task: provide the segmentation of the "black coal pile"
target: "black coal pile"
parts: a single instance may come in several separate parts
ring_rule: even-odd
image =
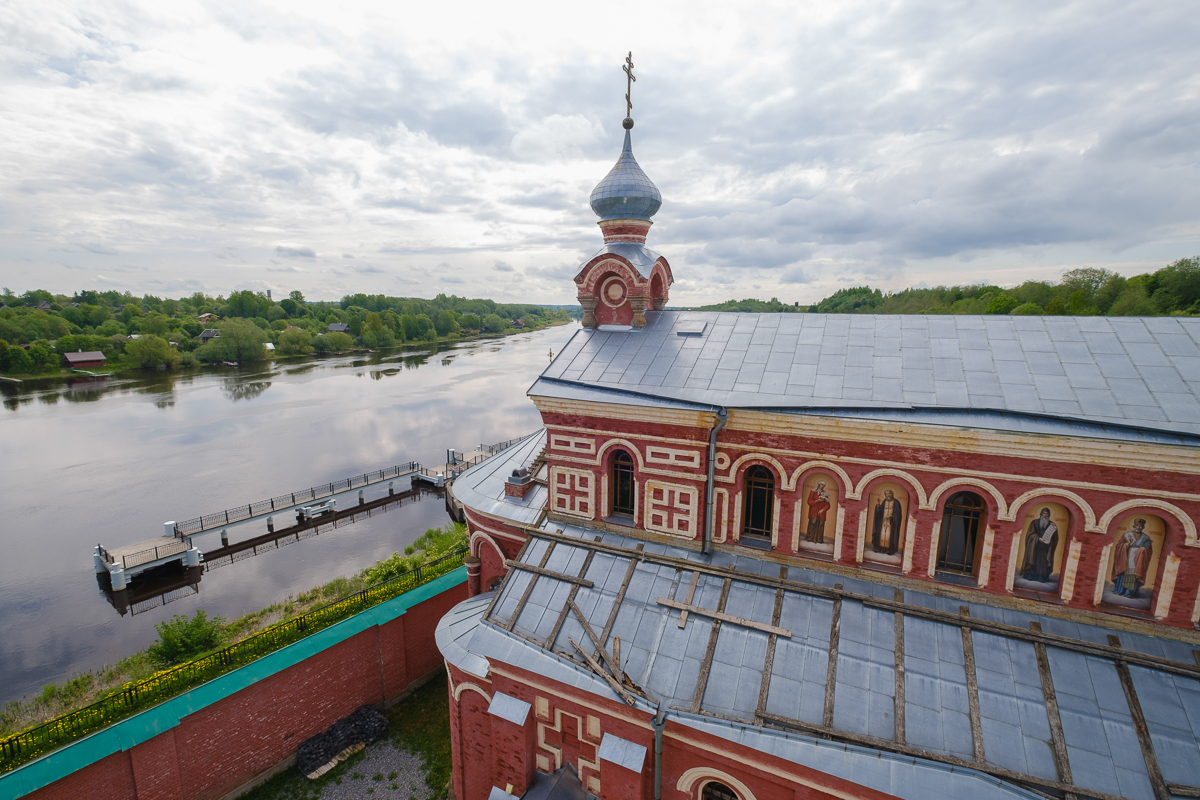
[[[388,726],[386,718],[372,706],[364,705],[348,716],[334,723],[324,732],[306,740],[299,745],[297,756],[297,767],[301,773],[307,775],[317,770],[335,758],[339,753],[358,743],[371,744],[387,732]]]

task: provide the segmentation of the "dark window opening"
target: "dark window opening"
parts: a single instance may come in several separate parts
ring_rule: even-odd
[[[633,516],[635,511],[634,484],[634,465],[632,457],[624,451],[618,449],[613,458],[613,483],[614,489],[612,507],[612,513]]]
[[[701,794],[701,800],[740,800],[733,790],[721,783],[714,781],[710,781],[704,785]]]
[[[983,502],[979,496],[970,492],[960,492],[951,497],[944,508],[937,569],[967,575],[973,575],[975,570],[975,559],[978,529],[983,509]]]
[[[763,466],[753,466],[746,472],[744,518],[742,535],[769,539],[771,536],[774,494],[774,481],[772,473]]]

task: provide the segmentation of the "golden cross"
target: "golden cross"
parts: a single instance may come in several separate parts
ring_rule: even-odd
[[[623,68],[627,75],[627,92],[625,96],[627,103],[627,117],[631,117],[631,110],[632,106],[631,99],[631,86],[632,82],[636,82],[636,78],[633,74],[633,69],[634,65],[632,61],[632,54],[630,50],[626,63]]]

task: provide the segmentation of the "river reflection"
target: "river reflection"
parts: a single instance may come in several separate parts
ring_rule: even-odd
[[[448,446],[468,450],[479,443],[505,440],[536,429],[541,420],[524,393],[548,361],[547,350],[557,351],[579,327],[575,324],[496,340],[319,360],[278,362],[251,368],[222,367],[191,372],[154,372],[143,375],[4,385],[0,427],[0,658],[0,703],[36,691],[42,684],[109,663],[155,640],[154,622],[200,608],[229,618],[257,609],[384,558],[447,519],[442,501],[431,498],[203,575],[202,590],[180,587],[169,602],[120,617],[97,592],[90,553],[96,544],[120,545],[159,535],[164,521],[184,519],[409,460],[440,464]],[[219,546],[219,530],[195,537],[204,552]]]

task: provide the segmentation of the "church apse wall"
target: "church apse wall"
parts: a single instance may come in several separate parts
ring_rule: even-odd
[[[1050,614],[1053,607],[1137,617],[1187,628],[1200,623],[1200,545],[1194,533],[1200,505],[1191,473],[1129,468],[1130,460],[1067,452],[1061,461],[1031,448],[1028,457],[996,436],[963,447],[938,430],[920,438],[926,446],[891,442],[869,429],[852,438],[845,421],[838,422],[838,439],[807,432],[793,415],[734,412],[730,426],[720,434],[715,462],[712,547],[754,550],[759,557],[786,562],[822,561],[883,580],[942,584],[951,592],[983,591]],[[547,460],[559,494],[552,493],[550,517],[700,549],[706,524],[707,440],[713,417],[700,412],[661,412],[641,421],[628,407],[577,403],[564,415],[566,401],[538,399],[548,431]],[[614,471],[610,451],[629,452],[633,464],[629,480],[638,499],[636,515],[612,514]],[[792,430],[765,435],[756,428],[786,425]],[[1147,453],[1146,459],[1169,464],[1166,454]],[[1131,578],[1117,583],[1121,558]]]

